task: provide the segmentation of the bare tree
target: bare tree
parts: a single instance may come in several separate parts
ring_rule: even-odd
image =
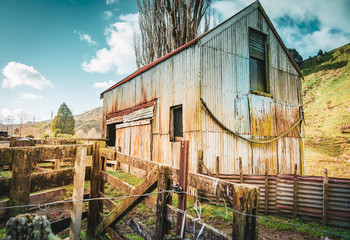
[[[26,120],[26,115],[23,111],[19,116],[20,123],[19,132],[19,137],[21,137],[23,125]]]
[[[137,67],[139,68],[150,63],[192,40],[198,35],[200,30],[204,31],[208,30],[210,23],[210,18],[208,9],[211,3],[211,0],[142,0],[138,0],[139,18],[139,25],[141,33],[141,37],[134,33],[134,45]],[[201,23],[204,17],[204,28],[201,29]]]
[[[14,116],[10,115],[9,115],[5,118],[5,122],[7,126],[7,131],[10,136],[12,135],[13,129],[13,125],[15,120]],[[10,131],[9,129],[10,126]]]

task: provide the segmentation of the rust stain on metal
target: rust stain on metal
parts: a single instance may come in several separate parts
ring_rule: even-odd
[[[156,98],[148,102],[144,103],[141,104],[124,110],[113,113],[108,114],[106,117],[108,119],[125,115],[147,107],[153,106],[155,103],[157,99]]]

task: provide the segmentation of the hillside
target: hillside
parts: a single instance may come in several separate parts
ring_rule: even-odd
[[[101,137],[101,133],[102,111],[102,107],[99,107],[78,115],[74,115],[75,123],[75,137],[82,137],[97,138]],[[52,122],[48,120],[47,121],[43,121],[35,123],[27,123],[23,125],[22,129],[22,136],[31,135],[35,137],[41,137],[45,135],[52,135],[50,128]],[[13,125],[13,129],[19,128],[19,125]],[[6,129],[5,127],[2,128]]]
[[[304,97],[305,121],[306,125],[305,132],[305,150],[306,174],[315,174],[319,175],[323,174],[323,168],[328,168],[331,176],[350,177],[350,91],[350,44],[346,45],[323,54],[306,60],[302,64],[302,69],[305,79],[303,82]]]

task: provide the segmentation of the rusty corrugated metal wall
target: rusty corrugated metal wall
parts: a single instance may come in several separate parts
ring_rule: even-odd
[[[221,26],[216,35],[209,35],[200,40],[201,50],[201,83],[202,87],[201,96],[205,101],[216,117],[232,130],[248,138],[261,139],[277,136],[288,130],[299,118],[299,107],[300,103],[299,96],[300,78],[298,73],[277,39],[260,10],[255,8],[248,13],[235,16],[230,22]],[[246,142],[236,138],[222,130],[211,118],[207,112],[202,111],[202,132],[204,159],[204,164],[215,173],[215,157],[220,155],[220,173],[225,174],[239,173],[237,157],[243,157],[243,172],[247,174],[263,174],[265,169],[265,159],[268,159],[269,174],[275,174],[279,172],[291,173],[295,163],[300,166],[301,161],[300,144],[297,131],[293,130],[285,137],[271,143],[262,145]],[[249,66],[249,52],[248,31],[250,27],[266,34],[268,48],[271,97],[252,94],[250,89]]]
[[[203,98],[215,115],[219,119],[232,130],[246,137],[262,138],[276,136],[284,132],[299,119],[300,92],[300,77],[256,4],[255,3],[203,37],[195,44],[181,51],[114,89],[104,93],[103,122],[103,133],[106,133],[106,115],[117,112],[157,99],[151,126],[151,136],[150,153],[140,155],[136,149],[135,156],[151,157],[152,160],[178,167],[180,143],[170,141],[169,133],[170,107],[183,104],[183,125],[184,139],[190,141],[189,162],[189,170],[197,172],[197,151],[201,149],[204,153],[204,164],[215,173],[215,162],[216,156],[220,156],[220,174],[227,174],[239,173],[237,158],[242,156],[244,174],[262,174],[265,168],[265,158],[267,158],[271,175],[280,172],[291,173],[294,163],[301,164],[300,144],[297,131],[293,131],[283,138],[275,142],[264,145],[252,144],[238,139],[222,130],[210,117],[202,107],[199,98]],[[248,32],[249,27],[256,29],[266,34],[269,47],[269,64],[270,86],[272,97],[250,94]],[[129,137],[122,135],[125,140]]]

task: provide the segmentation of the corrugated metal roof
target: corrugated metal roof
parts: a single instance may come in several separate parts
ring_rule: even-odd
[[[103,98],[103,94],[117,87],[139,75],[144,72],[150,69],[160,63],[174,55],[191,46],[197,43],[200,39],[227,22],[234,17],[247,9],[253,5],[256,4],[258,8],[262,11],[263,15],[266,19],[269,25],[276,36],[282,47],[284,49],[287,54],[293,65],[296,69],[301,77],[303,78],[301,71],[291,55],[290,54],[271,22],[263,8],[258,0],[257,1],[248,6],[225,21],[217,26],[213,28],[187,43],[178,48],[164,56],[145,66],[139,69],[119,82],[109,88],[100,94],[100,98],[102,99]]]

